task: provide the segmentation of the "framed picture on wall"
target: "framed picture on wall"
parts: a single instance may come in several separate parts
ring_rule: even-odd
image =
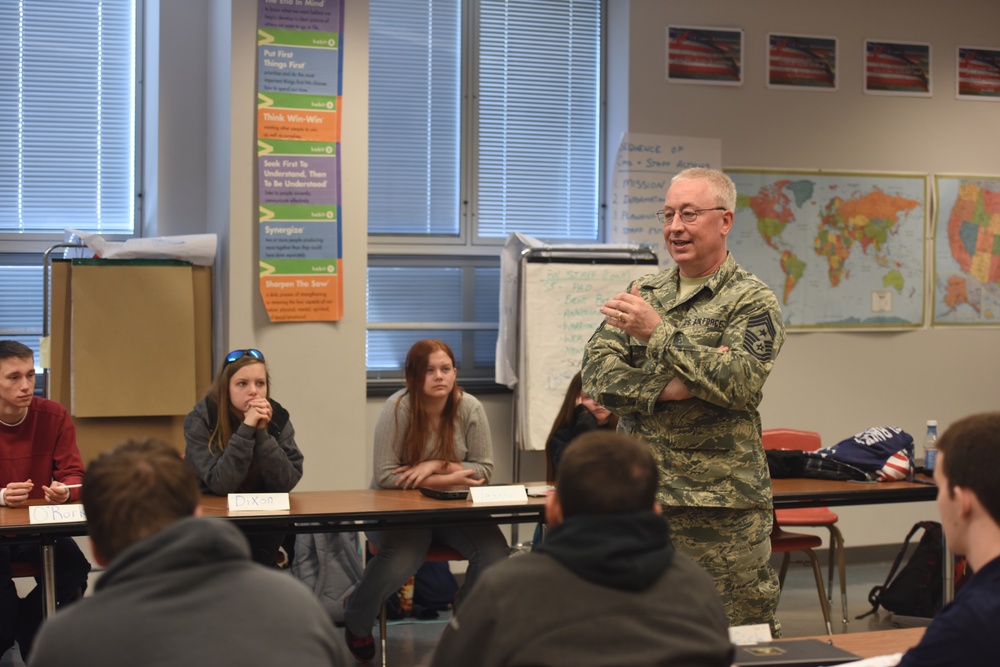
[[[715,85],[743,85],[743,30],[738,29],[676,26],[668,26],[666,56],[667,82]]]
[[[869,39],[865,41],[864,67],[864,93],[869,94],[919,96],[932,96],[930,65],[931,61],[931,44],[908,43]]]
[[[767,37],[767,88],[837,91],[837,67],[838,43],[836,38],[830,37],[769,33]]]
[[[962,99],[1000,101],[1000,49],[992,49],[958,46],[957,50],[956,65],[956,99]]]

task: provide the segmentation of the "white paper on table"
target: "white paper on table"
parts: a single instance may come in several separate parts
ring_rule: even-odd
[[[166,259],[186,261],[196,265],[210,266],[214,263],[217,247],[217,234],[200,234],[128,239],[123,242],[107,241],[99,235],[78,230],[68,229],[66,231],[80,238],[96,256],[105,259]]]
[[[903,653],[897,653],[893,654],[883,655],[845,663],[841,663],[838,667],[895,667],[900,661]]]

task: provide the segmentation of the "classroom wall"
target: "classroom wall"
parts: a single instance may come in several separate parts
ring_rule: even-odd
[[[172,0],[159,3],[160,51],[158,189],[159,235],[207,231],[219,234],[220,248],[215,270],[215,351],[217,361],[229,349],[255,347],[265,352],[272,381],[272,396],[291,411],[297,442],[305,455],[305,472],[297,490],[365,487],[370,476],[370,456],[366,451],[367,425],[360,417],[365,411],[365,312],[367,152],[367,2],[345,2],[345,57],[343,72],[343,190],[344,318],[340,322],[271,324],[259,296],[257,260],[257,216],[254,208],[256,0]]]
[[[960,173],[1000,175],[1000,103],[954,100],[956,45],[999,47],[1000,4],[990,0],[871,2],[860,0],[824,0],[805,3],[794,0],[685,2],[681,0],[636,0],[609,3],[617,21],[629,24],[627,48],[612,47],[617,71],[628,71],[626,94],[615,94],[620,79],[610,80],[609,113],[618,125],[608,128],[608,140],[617,141],[622,131],[721,138],[724,167],[754,167]],[[926,419],[937,419],[942,427],[968,413],[997,408],[1000,347],[996,330],[951,328],[889,333],[791,333],[765,386],[761,415],[764,427],[791,427],[820,431],[825,444],[832,444],[872,425],[895,425],[922,439]],[[665,80],[665,32],[668,24],[744,29],[744,85],[739,87],[669,84]],[[839,89],[835,92],[768,90],[765,85],[765,39],[771,31],[839,38]],[[872,96],[862,94],[863,45],[866,38],[931,43],[933,98]],[[871,510],[838,507],[847,545],[895,543],[913,520],[937,517],[932,502],[913,506],[895,506],[875,523]]]
[[[875,170],[1000,174],[1000,104],[953,100],[955,44],[999,47],[994,28],[1000,21],[1000,6],[992,0],[865,2],[859,0],[757,1],[610,0],[608,142],[614,146],[622,131],[722,138],[725,166]],[[217,277],[217,351],[256,345],[269,357],[275,397],[290,409],[307,464],[300,490],[367,486],[371,473],[372,431],[384,398],[366,399],[364,370],[367,158],[367,0],[347,0],[344,71],[343,193],[345,282],[345,317],[340,323],[270,324],[264,312],[256,285],[256,226],[253,208],[253,117],[256,1],[242,0],[173,0],[161,3],[160,15],[168,14],[161,33],[161,68],[169,67],[171,58],[192,61],[190,49],[204,53],[207,78],[192,91],[182,76],[161,80],[159,114],[173,118],[160,129],[159,206],[178,197],[204,203],[204,228],[222,235]],[[897,333],[798,333],[791,335],[766,386],[762,414],[764,425],[815,429],[831,444],[870,425],[898,425],[920,438],[925,419],[936,418],[943,426],[969,412],[996,408],[1000,351],[995,330],[934,329]],[[665,31],[668,23],[743,28],[746,32],[746,83],[739,88],[665,83]],[[834,93],[768,91],[763,84],[764,38],[771,30],[837,36],[840,40],[840,90]],[[930,42],[933,46],[934,98],[868,97],[861,93],[861,51],[864,38]],[[839,509],[848,546],[899,542],[904,525],[936,515],[932,503],[879,510],[879,524],[866,519],[872,513],[853,508]],[[511,395],[481,395],[491,422],[499,482],[511,479]],[[521,480],[539,479],[543,466],[539,453],[524,454]],[[205,178],[183,177],[191,159],[206,160]],[[207,21],[207,45],[190,43],[201,32],[183,27],[198,20]],[[160,220],[160,234],[180,233],[173,220]],[[190,133],[208,145],[206,158],[187,140]]]
[[[345,4],[343,151],[344,172],[342,176],[345,316],[337,323],[271,324],[263,309],[256,284],[256,220],[253,208],[253,120],[256,2],[248,0],[172,0],[155,7],[160,19],[158,70],[195,71],[189,80],[182,75],[162,76],[156,92],[158,115],[171,118],[160,127],[154,187],[157,192],[158,234],[168,235],[206,231],[219,234],[220,249],[215,268],[215,309],[216,359],[232,348],[259,347],[268,358],[274,397],[291,411],[298,444],[306,457],[305,474],[297,490],[343,489],[367,486],[371,478],[372,430],[383,399],[365,399],[365,303],[367,175],[367,1],[351,0]],[[497,451],[497,479],[512,479],[511,396],[504,394],[483,397]],[[191,162],[205,161],[204,178],[188,179],[185,173]],[[194,203],[205,200],[204,211]]]

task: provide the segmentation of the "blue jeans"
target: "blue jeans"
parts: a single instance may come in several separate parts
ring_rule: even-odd
[[[379,546],[378,554],[369,561],[361,581],[351,596],[345,612],[345,624],[355,636],[369,636],[382,603],[405,583],[421,566],[432,543],[448,546],[461,553],[469,562],[464,584],[459,593],[460,598],[474,583],[484,568],[506,559],[509,553],[507,542],[497,525],[481,525],[429,529],[395,530],[368,534],[369,540]]]

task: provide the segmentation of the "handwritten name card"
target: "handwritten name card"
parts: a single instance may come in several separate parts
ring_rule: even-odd
[[[729,637],[731,642],[738,645],[746,645],[772,641],[772,637],[769,625],[765,623],[739,626],[731,626],[729,629]]]
[[[86,516],[82,504],[65,504],[63,505],[37,505],[29,507],[29,518],[30,524],[49,524],[86,522]]]
[[[289,493],[235,493],[228,495],[228,510],[233,511],[269,511],[290,510]]]
[[[527,494],[525,485],[510,485],[488,486],[470,487],[470,492],[473,504],[486,503],[502,503],[523,502],[527,502]]]

